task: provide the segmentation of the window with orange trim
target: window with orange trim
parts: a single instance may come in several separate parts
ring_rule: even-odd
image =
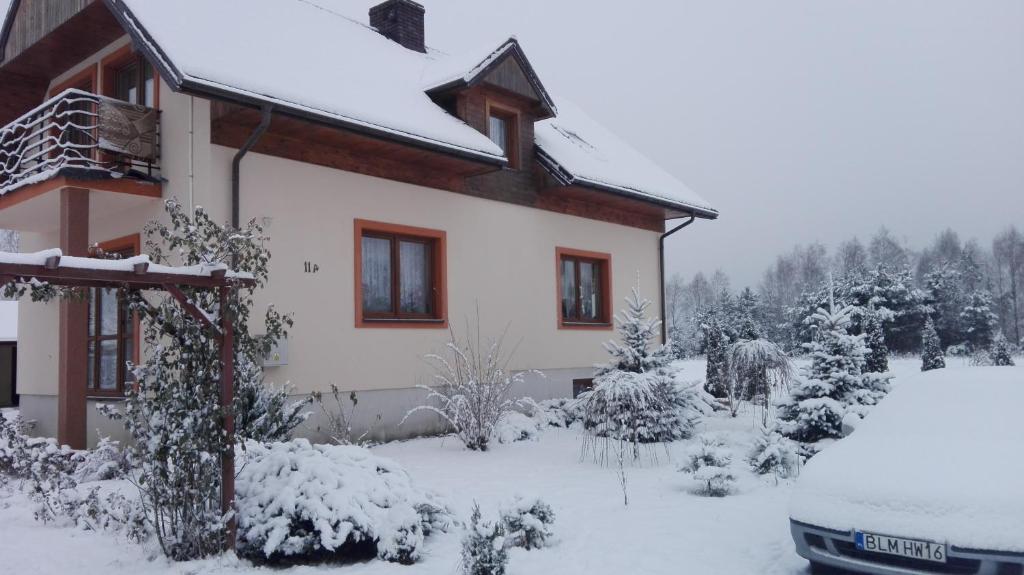
[[[556,248],[559,326],[563,328],[600,328],[605,329],[611,327],[611,259],[610,254],[565,248]]]
[[[138,318],[129,312],[125,299],[118,289],[106,288],[91,288],[89,294],[89,315],[87,341],[88,356],[87,379],[87,394],[91,397],[117,397],[123,395],[126,384],[132,381],[127,362],[139,363],[139,333]],[[102,243],[98,246],[105,257],[127,258],[139,254],[139,235],[134,235]]]
[[[356,303],[357,327],[390,326],[398,325],[429,327],[444,327],[446,321],[445,260],[445,232],[436,230],[361,220],[355,220]]]

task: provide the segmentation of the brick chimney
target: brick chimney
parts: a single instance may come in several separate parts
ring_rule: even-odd
[[[369,9],[370,25],[383,35],[408,49],[426,53],[424,22],[425,10],[423,6],[411,0],[388,0]]]

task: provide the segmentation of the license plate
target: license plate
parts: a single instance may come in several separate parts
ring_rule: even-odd
[[[946,563],[947,559],[945,544],[866,533],[857,531],[855,535],[856,547],[861,550],[941,563]]]

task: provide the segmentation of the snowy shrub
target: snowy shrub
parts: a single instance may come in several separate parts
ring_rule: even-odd
[[[517,498],[510,505],[500,510],[500,522],[503,528],[506,547],[519,547],[527,550],[543,548],[548,545],[553,535],[550,528],[556,518],[550,506],[537,498]]]
[[[156,299],[129,292],[130,309],[142,317],[146,363],[133,369],[137,384],[128,387],[122,410],[105,408],[107,417],[122,421],[132,440],[127,449],[135,470],[132,481],[137,485],[162,551],[173,560],[191,560],[223,551],[226,519],[221,510],[221,455],[234,447],[223,432],[219,392],[221,369],[220,345],[208,327],[193,319],[172,296]],[[242,230],[216,224],[201,207],[190,216],[174,200],[165,201],[168,224],[155,221],[146,225],[147,249],[154,264],[221,265],[230,261],[236,271],[250,274],[256,280],[253,288],[233,290],[228,303],[235,336],[235,400],[232,406],[238,437],[266,441],[282,438],[305,419],[304,402],[289,402],[286,389],[264,385],[261,362],[275,341],[285,337],[292,321],[269,307],[259,323],[263,336],[252,335],[249,328],[255,290],[267,285],[269,256],[262,229],[252,220]],[[184,296],[218,325],[221,311],[217,291],[182,287]]]
[[[509,411],[503,415],[495,427],[494,434],[495,438],[501,443],[506,444],[519,441],[534,440],[538,439],[541,433],[541,423],[537,420],[519,412],[515,411]]]
[[[129,465],[125,454],[120,447],[119,442],[112,440],[108,437],[101,437],[96,448],[85,453],[81,462],[75,470],[75,479],[80,482],[90,482],[117,479],[121,479],[127,474]]]
[[[363,445],[382,419],[381,414],[377,414],[375,423],[358,435],[354,435],[352,427],[358,407],[358,397],[355,391],[351,391],[348,396],[350,406],[346,407],[342,392],[338,386],[330,383],[331,400],[326,400],[322,392],[316,391],[311,394],[313,402],[318,405],[327,424],[326,432],[333,441],[340,445]]]
[[[754,472],[762,475],[773,474],[778,478],[786,478],[795,477],[798,473],[800,462],[799,447],[792,441],[786,438],[773,428],[762,427],[760,435],[755,438],[755,442],[748,456],[747,460]]]
[[[505,575],[508,561],[508,556],[504,526],[501,521],[485,521],[482,516],[479,505],[474,505],[467,532],[462,541],[461,564],[461,574],[466,575]]]
[[[144,509],[137,500],[129,499],[115,491],[101,498],[98,486],[87,490],[79,486],[79,478],[89,481],[114,473],[111,462],[115,462],[118,472],[123,472],[123,463],[117,455],[115,442],[103,441],[97,450],[85,452],[72,450],[66,446],[60,446],[53,438],[30,438],[24,434],[24,425],[20,417],[8,420],[0,415],[0,475],[17,481],[35,505],[34,515],[37,520],[45,522],[65,521],[84,529],[123,532],[129,540],[140,541],[150,536]]]
[[[700,436],[700,444],[690,451],[680,471],[691,474],[697,484],[695,491],[698,494],[715,497],[721,497],[727,495],[732,491],[736,478],[730,468],[732,457],[728,449],[717,439],[707,436]]]
[[[436,413],[445,421],[468,449],[485,451],[500,420],[513,409],[514,402],[511,396],[514,385],[524,382],[525,372],[511,373],[508,368],[512,354],[506,354],[503,348],[507,327],[500,337],[485,343],[481,335],[479,312],[477,312],[475,328],[467,327],[467,338],[460,342],[453,329],[444,355],[428,354],[427,359],[435,364],[434,386],[420,386],[428,392],[427,400],[433,404],[415,407],[403,418],[403,422],[413,413],[424,410]]]
[[[395,462],[375,455],[359,446],[311,445],[306,439],[296,439],[288,442],[263,445],[249,441],[236,478],[236,502],[238,514],[238,550],[243,555],[257,560],[293,562],[362,559],[368,556],[408,564],[419,559],[425,537],[438,530],[445,531],[450,521],[448,509],[431,495],[414,487],[408,474]]]
[[[578,399],[585,429],[591,433],[584,436],[584,452],[592,451],[596,460],[605,463],[610,459],[608,441],[600,442],[596,437],[630,444],[633,459],[640,458],[640,444],[663,442],[689,437],[695,424],[702,417],[701,401],[694,389],[677,385],[669,369],[672,360],[670,350],[663,345],[652,348],[652,341],[658,337],[659,321],[646,318],[651,302],[640,297],[637,286],[626,299],[627,308],[615,317],[622,343],[611,341],[604,345],[613,358],[599,368],[592,389],[580,395]]]
[[[988,353],[992,366],[1014,366],[1011,347],[1001,332],[994,339]]]
[[[945,367],[945,359],[936,329],[930,316],[926,321],[921,335],[922,345],[922,362],[921,371],[928,371]]]
[[[788,385],[792,378],[792,364],[787,354],[776,344],[764,339],[741,340],[728,347],[729,383],[728,395],[733,416],[737,413],[739,397],[754,399],[762,408],[762,425],[767,425],[774,393]]]
[[[545,400],[538,402],[529,397],[524,397],[517,401],[521,408],[542,427],[548,427],[567,428],[580,419],[581,415],[578,401],[567,398],[558,398]]]

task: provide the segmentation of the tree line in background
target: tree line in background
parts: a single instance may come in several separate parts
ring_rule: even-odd
[[[921,349],[923,328],[931,319],[942,350],[965,355],[978,352],[1006,339],[1019,348],[1024,336],[1024,236],[1014,225],[997,234],[988,248],[973,239],[964,243],[953,229],[944,230],[924,250],[913,251],[883,227],[866,244],[855,238],[845,241],[831,255],[821,243],[795,247],[790,253],[781,256],[765,271],[760,286],[734,291],[727,275],[717,270],[710,278],[699,272],[690,281],[676,274],[666,284],[667,323],[677,357],[698,355],[735,341],[765,338],[794,354],[813,339],[814,323],[808,319],[820,308],[827,308],[832,297],[839,306],[850,306],[850,332],[884,341],[890,353],[918,353]]]

